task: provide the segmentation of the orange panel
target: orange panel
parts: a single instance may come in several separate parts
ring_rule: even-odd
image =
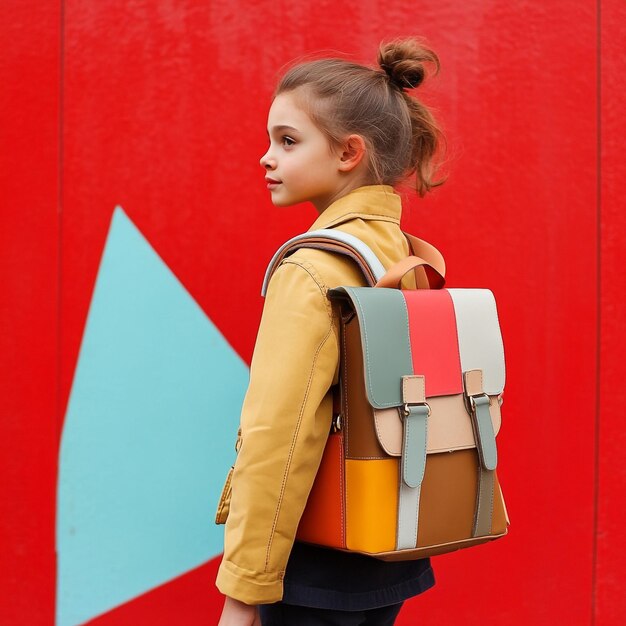
[[[388,551],[395,549],[398,499],[398,459],[372,460],[357,460],[347,459],[346,464],[346,542],[348,548],[368,552]]]

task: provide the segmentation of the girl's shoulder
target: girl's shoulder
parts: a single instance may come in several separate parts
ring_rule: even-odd
[[[299,248],[282,262],[297,263],[310,273],[325,290],[343,285],[365,285],[365,279],[361,271],[354,261],[342,254],[313,248]]]

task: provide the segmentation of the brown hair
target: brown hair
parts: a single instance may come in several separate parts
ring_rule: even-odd
[[[378,52],[378,69],[337,58],[326,58],[300,63],[287,71],[277,85],[273,96],[293,91],[298,102],[333,145],[337,145],[350,133],[360,134],[366,143],[369,159],[369,174],[377,184],[395,185],[415,173],[417,193],[422,197],[434,187],[441,185],[446,179],[433,180],[433,175],[439,166],[439,154],[445,142],[444,135],[429,108],[405,91],[420,86],[426,77],[426,63],[434,64],[436,75],[440,69],[439,57],[418,38],[404,38],[381,43]]]

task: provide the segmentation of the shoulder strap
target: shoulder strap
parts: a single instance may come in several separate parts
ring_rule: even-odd
[[[385,275],[386,270],[378,258],[368,245],[355,236],[340,230],[330,229],[321,229],[313,231],[307,231],[288,240],[277,250],[267,267],[260,295],[265,296],[271,276],[281,261],[300,247],[311,247],[340,253],[350,257],[355,260],[363,272],[369,285],[372,286]]]
[[[276,251],[267,267],[262,285],[261,294],[264,298],[272,274],[283,259],[301,247],[316,248],[339,253],[348,256],[357,262],[364,274],[369,286],[375,286],[387,272],[383,265],[368,245],[354,235],[335,229],[320,229],[313,231],[307,231],[288,240]],[[414,236],[404,232],[408,242],[411,255],[417,256],[433,268],[441,281],[445,276],[445,262],[440,252],[429,243]],[[429,280],[424,268],[418,266],[415,270],[419,284],[428,286]],[[420,272],[424,274],[422,279]]]

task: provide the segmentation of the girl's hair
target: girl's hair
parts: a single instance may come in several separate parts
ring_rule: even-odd
[[[429,108],[405,91],[420,86],[426,77],[426,64],[434,64],[436,75],[440,68],[439,57],[418,38],[404,38],[381,43],[378,52],[378,69],[337,58],[326,58],[300,63],[287,71],[277,85],[274,96],[291,91],[299,104],[335,146],[348,135],[354,133],[361,135],[366,143],[369,160],[369,175],[376,183],[394,185],[415,173],[417,193],[422,197],[434,187],[441,185],[446,179],[433,180],[433,174],[439,166],[439,154],[446,139]]]

